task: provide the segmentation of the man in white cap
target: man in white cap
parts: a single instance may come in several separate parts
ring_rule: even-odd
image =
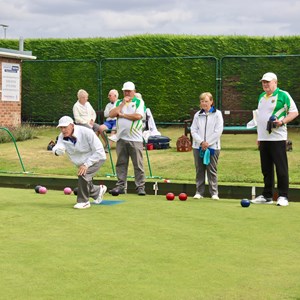
[[[60,128],[61,132],[58,137],[57,143],[52,150],[55,155],[62,155],[66,152],[70,159],[78,168],[78,185],[77,202],[73,207],[77,209],[83,209],[90,207],[89,197],[93,198],[95,204],[100,204],[107,189],[106,185],[93,185],[93,178],[106,160],[106,155],[102,143],[93,131],[86,127],[75,125],[72,118],[68,116],[63,116],[59,121],[58,128]]]
[[[145,179],[143,157],[143,138],[142,133],[143,127],[144,101],[135,97],[135,86],[133,82],[125,82],[122,89],[123,90],[124,98],[115,102],[114,107],[110,112],[109,116],[112,118],[117,117],[117,139],[116,150],[117,156],[116,171],[118,180],[115,188],[110,191],[111,194],[124,194],[127,187],[127,177],[129,161],[130,156],[134,168],[135,182],[138,195],[142,196],[146,195],[145,190]]]
[[[260,152],[261,168],[264,179],[264,186],[263,193],[250,202],[258,204],[273,204],[274,174],[274,164],[276,168],[278,196],[277,203],[278,206],[289,206],[288,197],[289,182],[288,167],[288,163],[286,151],[287,131],[287,124],[293,120],[298,116],[298,111],[295,103],[288,92],[282,90],[277,87],[277,76],[273,73],[269,72],[264,74],[261,80],[264,92],[258,97],[257,122],[258,143]]]

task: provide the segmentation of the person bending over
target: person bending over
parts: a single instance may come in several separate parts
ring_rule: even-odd
[[[68,116],[64,116],[59,120],[58,127],[61,132],[58,137],[56,145],[51,149],[56,156],[62,155],[66,153],[71,161],[77,166],[78,185],[77,202],[73,207],[77,209],[84,209],[90,207],[89,197],[94,198],[94,203],[98,204],[102,202],[105,193],[108,188],[104,185],[93,185],[93,178],[104,163],[106,159],[106,155],[102,143],[93,131],[83,126],[74,125],[73,119]]]

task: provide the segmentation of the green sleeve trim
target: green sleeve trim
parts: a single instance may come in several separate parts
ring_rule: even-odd
[[[117,107],[121,104],[122,100],[123,99],[118,99],[116,102],[116,107]]]

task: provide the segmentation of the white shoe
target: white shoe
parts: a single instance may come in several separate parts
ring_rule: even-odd
[[[276,205],[279,206],[288,206],[289,204],[288,199],[285,197],[282,196],[278,197]]]
[[[214,200],[219,200],[219,199],[218,195],[212,195],[212,197],[210,197]]]
[[[259,196],[254,199],[250,201],[252,202],[250,203],[257,204],[273,204],[273,202],[272,198],[266,198],[262,195]]]
[[[98,198],[94,200],[95,205],[96,204],[100,204],[103,200],[103,197],[107,190],[107,187],[104,185],[100,185],[100,189]]]
[[[117,138],[116,134],[109,136],[108,139],[114,142],[117,142]]]
[[[75,204],[74,207],[76,209],[85,209],[90,207],[91,206],[89,201],[87,202],[83,202]]]
[[[193,198],[196,199],[200,199],[204,197],[198,193],[196,193]]]

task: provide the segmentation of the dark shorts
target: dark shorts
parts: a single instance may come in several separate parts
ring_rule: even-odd
[[[116,120],[108,120],[110,121],[106,121],[105,120],[104,125],[110,130],[116,129]]]

